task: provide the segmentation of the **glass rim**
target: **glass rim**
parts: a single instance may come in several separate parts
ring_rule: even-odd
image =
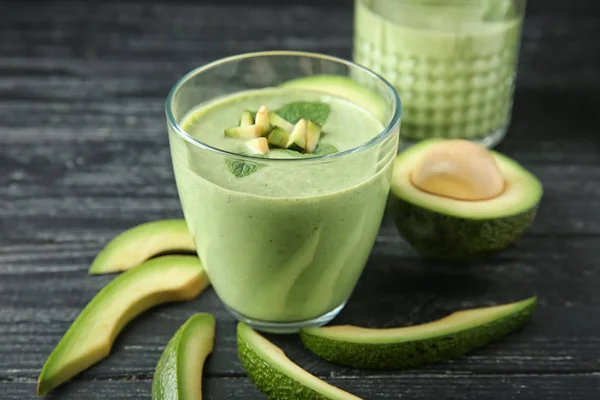
[[[365,67],[343,58],[312,52],[280,50],[266,51],[244,53],[219,59],[191,70],[178,80],[171,89],[165,102],[166,121],[179,137],[199,148],[217,153],[224,156],[264,163],[279,162],[315,162],[323,160],[329,160],[364,151],[374,146],[388,137],[400,123],[402,108],[400,97],[392,85],[380,75]],[[180,125],[173,114],[173,98],[182,86],[195,76],[201,73],[233,61],[265,56],[280,56],[309,57],[331,61],[361,70],[371,77],[384,83],[394,102],[394,112],[390,121],[378,134],[364,143],[349,149],[331,154],[320,156],[292,158],[267,158],[250,155],[245,155],[232,152],[209,145],[187,133]]]

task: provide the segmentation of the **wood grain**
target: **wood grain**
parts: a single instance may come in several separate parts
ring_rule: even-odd
[[[35,380],[46,358],[78,313],[111,276],[91,277],[85,273],[94,256],[112,236],[136,224],[150,220],[181,216],[170,160],[163,112],[165,96],[176,80],[190,69],[219,58],[242,52],[276,49],[315,51],[350,58],[352,41],[352,0],[275,2],[271,0],[167,1],[46,2],[0,1],[0,391],[2,400],[34,398]],[[419,323],[440,317],[456,309],[510,301],[536,294],[541,307],[529,325],[500,342],[450,362],[409,371],[361,371],[330,365],[304,350],[297,337],[270,337],[305,369],[366,399],[597,399],[600,388],[600,291],[600,270],[597,259],[600,237],[600,146],[597,131],[600,121],[600,58],[597,42],[600,32],[600,5],[596,0],[529,0],[524,28],[512,123],[506,140],[498,147],[536,174],[544,184],[544,198],[532,230],[515,247],[493,259],[464,268],[422,261],[398,235],[391,221],[385,220],[365,273],[338,322],[372,326],[394,326]],[[116,343],[111,356],[47,398],[52,399],[149,399],[152,372],[164,346],[182,322],[195,311],[210,311],[218,320],[217,346],[206,367],[205,393],[208,399],[264,399],[245,377],[236,356],[235,323],[211,290],[192,302],[160,306],[130,323]]]
[[[586,317],[600,313],[600,296],[597,291],[600,273],[594,260],[583,258],[600,246],[600,238],[571,238],[550,242],[545,238],[526,238],[515,248],[490,261],[463,268],[420,261],[400,238],[380,236],[363,277],[346,308],[334,323],[379,327],[409,325],[439,318],[457,309],[502,303],[536,295],[540,298],[540,308],[531,324],[522,331],[502,342],[450,363],[427,367],[421,370],[482,373],[497,372],[596,372],[600,355],[599,320]],[[113,276],[86,276],[88,261],[93,255],[93,246],[66,242],[50,252],[49,245],[18,259],[12,251],[0,254],[0,263],[4,266],[0,275],[4,287],[0,294],[0,354],[0,377],[34,377],[47,356],[85,304],[110,280]],[[207,367],[208,376],[240,376],[243,372],[237,359],[235,340],[235,321],[226,313],[212,290],[192,302],[160,307],[135,320],[117,342],[112,356],[83,375],[84,380],[99,376],[115,378],[122,376],[149,378],[164,346],[175,331],[194,311],[213,312],[219,321],[215,355]],[[297,359],[324,376],[331,370],[338,374],[373,375],[370,371],[352,371],[325,363],[303,350],[297,338],[271,338]]]
[[[445,374],[405,374],[394,377],[375,377],[368,380],[353,376],[343,377],[332,376],[326,378],[327,382],[352,393],[366,400],[401,399],[424,400],[428,399],[475,400],[492,398],[502,400],[537,400],[542,399],[551,400],[566,399],[593,400],[597,399],[597,393],[589,389],[600,389],[600,376],[592,374],[552,375],[507,375],[501,374],[474,376],[464,375],[449,376]],[[60,389],[46,397],[49,400],[140,399],[150,399],[151,381],[108,381],[74,382],[66,389]],[[212,400],[234,400],[261,399],[266,398],[244,378],[210,378],[203,381],[205,398]],[[34,398],[31,394],[35,386],[34,382],[22,382],[6,383],[0,382],[0,389],[5,400],[21,400]]]
[[[6,228],[0,242],[31,239],[56,234],[83,233],[90,236],[107,234],[96,228],[104,226],[122,230],[136,222],[166,217],[181,215],[174,179],[170,167],[170,157],[166,148],[139,156],[139,147],[121,152],[121,156],[102,164],[101,157],[90,156],[89,164],[63,172],[61,163],[23,163],[21,167],[16,167],[0,188],[0,219]],[[600,187],[594,183],[600,180],[600,168],[592,165],[538,165],[523,163],[542,180],[545,191],[532,231],[537,234],[600,234]],[[386,226],[384,234],[392,234],[394,229]],[[63,154],[69,151],[63,147]]]

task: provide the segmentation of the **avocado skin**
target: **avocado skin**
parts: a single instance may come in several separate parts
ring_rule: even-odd
[[[525,325],[537,308],[537,301],[532,299],[527,306],[515,313],[511,313],[501,318],[482,325],[456,332],[420,340],[383,344],[353,343],[328,339],[302,331],[300,337],[306,348],[329,362],[353,368],[374,369],[407,369],[440,362],[451,359],[500,339]]]
[[[418,252],[426,258],[446,261],[463,262],[481,259],[499,252],[509,247],[523,236],[531,225],[536,215],[537,205],[521,213],[505,217],[484,219],[469,219],[445,215],[422,207],[390,194],[388,201],[388,211],[402,237]]]
[[[152,400],[163,399],[168,399],[170,395],[176,394],[179,397],[178,383],[175,376],[172,372],[177,370],[177,357],[178,355],[176,351],[163,351],[159,360],[153,376],[152,389]],[[178,347],[184,330],[183,326],[182,328],[178,329],[165,348]],[[158,372],[163,370],[162,374]]]
[[[246,342],[238,325],[237,334],[238,352],[241,363],[247,374],[251,382],[271,400],[330,400],[329,398],[309,388],[273,367],[267,362]]]

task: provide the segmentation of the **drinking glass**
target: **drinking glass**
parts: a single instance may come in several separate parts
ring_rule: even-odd
[[[525,0],[355,0],[354,61],[379,73],[391,82],[398,91],[403,101],[403,115],[401,139],[409,143],[433,137],[470,139],[492,148],[505,136],[510,121],[522,22],[525,11]]]
[[[348,61],[320,54],[285,51],[275,51],[237,55],[217,61],[191,71],[175,84],[166,100],[166,113],[172,159],[178,191],[187,225],[195,241],[198,255],[218,296],[234,316],[259,330],[283,333],[296,331],[303,327],[324,325],[338,314],[351,294],[363,270],[380,226],[390,185],[393,159],[397,152],[401,109],[399,97],[391,85],[370,70]],[[291,79],[314,75],[337,75],[353,79],[379,101],[382,108],[377,112],[383,129],[372,139],[354,148],[325,156],[306,158],[272,159],[237,154],[213,147],[184,131],[180,121],[195,107],[239,92],[277,86]],[[251,172],[249,176],[232,174],[232,170]]]

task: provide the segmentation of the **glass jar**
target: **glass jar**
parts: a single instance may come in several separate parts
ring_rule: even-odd
[[[403,112],[401,139],[410,142],[431,138],[459,138],[475,140],[491,148],[503,139],[510,122],[518,53],[526,0],[355,0],[354,61],[375,71],[392,83],[402,98]]]

